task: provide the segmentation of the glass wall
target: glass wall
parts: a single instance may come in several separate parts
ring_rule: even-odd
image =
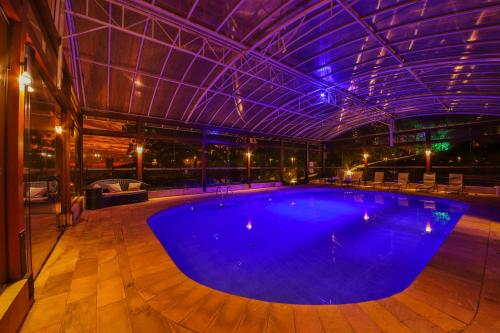
[[[246,147],[237,145],[207,144],[206,149],[207,171],[207,184],[210,185],[231,184],[244,183],[248,182],[247,171],[247,151]]]
[[[86,116],[84,120],[84,138],[83,142],[84,158],[84,182],[85,186],[97,180],[107,178],[136,178],[137,153],[136,155],[137,140],[142,141],[142,180],[149,185],[151,190],[160,189],[202,187],[202,146],[203,132],[199,129],[144,122],[144,123],[130,121]],[[218,186],[224,184],[241,184],[280,181],[281,140],[275,138],[251,137],[245,135],[215,131],[207,131],[205,135],[206,181],[206,186]],[[321,146],[317,144],[311,144],[309,168],[306,164],[306,143],[285,141],[284,178],[285,183],[302,183],[306,181],[306,170],[308,170],[310,180],[319,177],[322,171]],[[250,176],[248,172],[248,163],[250,163]]]
[[[136,161],[137,157],[136,146],[136,139],[132,138],[104,136],[90,135],[85,135],[83,141],[83,161],[84,167],[83,172],[86,185],[98,180],[113,178],[124,178],[137,179]]]
[[[280,180],[280,154],[279,141],[275,147],[261,147],[257,146],[251,150],[251,176],[252,182],[272,182]]]
[[[143,180],[153,188],[197,187],[201,187],[201,145],[198,143],[189,143],[171,142],[163,140],[147,140],[144,146],[143,159]]]
[[[300,183],[304,183],[306,178],[305,171],[306,173],[306,164],[307,152],[305,147],[299,147],[296,143],[290,147],[285,147],[284,173],[284,179],[285,183],[295,184]]]
[[[454,127],[457,120],[470,125],[462,125],[457,128],[438,128],[427,131],[430,135],[431,165],[431,171],[436,173],[438,183],[447,184],[450,173],[464,174],[464,185],[487,186],[500,186],[500,144],[498,139],[500,135],[500,125],[496,119],[485,119],[481,117],[455,118],[450,117],[449,125]],[[412,132],[398,134],[394,136],[395,146],[389,147],[388,134],[378,136],[372,133],[365,137],[354,137],[354,131],[347,133],[329,145],[327,169],[332,176],[337,169],[363,169],[363,151],[367,151],[369,155],[368,180],[372,180],[375,171],[384,171],[386,180],[390,181],[394,180],[399,172],[408,172],[411,182],[422,182],[426,164],[425,149],[426,133],[421,124],[445,126],[448,122],[445,118],[434,119],[422,119],[422,122],[414,120],[402,120],[398,123],[398,127]],[[366,128],[361,128],[356,132],[361,133],[367,132]]]
[[[308,171],[307,169],[308,175],[308,179],[310,180],[317,179],[323,177],[322,160],[322,156],[321,147],[319,146],[310,146],[309,149],[309,158]]]
[[[25,198],[25,211],[30,238],[32,271],[36,277],[44,262],[55,245],[60,234],[59,220],[61,211],[61,139],[56,131],[56,126],[61,124],[62,110],[52,95],[49,89],[36,69],[31,70],[33,90],[26,95],[25,120],[24,158]]]

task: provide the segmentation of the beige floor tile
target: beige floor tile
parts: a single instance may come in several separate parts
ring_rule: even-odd
[[[278,333],[285,332],[294,332],[295,330],[294,315],[292,306],[288,305],[280,304],[271,304],[270,309],[267,328],[267,332],[274,332]]]
[[[298,333],[306,333],[323,332],[323,328],[320,320],[318,315],[313,306],[309,306],[294,306],[295,331]]]
[[[97,273],[98,279],[99,280],[104,280],[112,278],[121,277],[121,273],[117,258],[115,258],[98,265]]]
[[[74,273],[74,278],[78,278],[85,277],[91,275],[96,275],[97,273],[98,262],[97,258],[84,258],[77,261]]]
[[[70,289],[69,294],[68,302],[70,303],[80,299],[95,295],[97,291],[97,275],[91,275],[85,277],[74,279],[72,281]]]
[[[351,327],[353,328],[354,332],[364,332],[368,333],[375,332],[382,332],[381,328],[361,309],[359,305],[355,304],[348,304],[340,306],[340,310],[343,315],[348,321]]]
[[[226,297],[220,293],[216,292],[212,292],[209,296],[205,298],[202,304],[181,321],[181,325],[196,332],[200,332],[204,331],[206,327],[210,324],[212,320],[215,316],[226,300]]]
[[[97,312],[97,333],[128,333],[133,331],[131,325],[128,311],[127,306],[125,301],[121,301],[112,303],[98,309]]]
[[[325,332],[352,333],[353,329],[347,320],[341,312],[339,307],[335,306],[321,306],[316,308],[319,317],[323,328]]]
[[[248,301],[245,299],[237,297],[232,297],[228,299],[217,313],[214,319],[205,331],[205,332],[209,333],[228,332],[234,332],[238,327],[241,320],[242,320],[246,305]]]
[[[76,333],[80,333],[87,332],[91,330],[96,328],[97,318],[96,300],[96,296],[90,296],[73,302],[68,304],[61,329],[61,332]]]
[[[26,319],[23,326],[23,331],[27,332],[45,328],[61,324],[66,310],[66,302],[68,298],[68,293],[64,293],[53,296],[44,298],[36,301]]]
[[[410,330],[417,333],[459,331],[465,328],[467,332],[500,332],[500,245],[500,226],[487,220],[465,215],[439,251],[410,287],[398,295],[374,302],[336,306],[294,306],[249,300],[219,292],[191,281],[177,268],[147,224],[147,216],[187,198],[152,199],[144,204],[122,206],[85,212],[88,220],[68,229],[61,239],[35,283],[35,303],[23,326],[23,332],[182,332],[226,331],[253,332],[373,332],[406,332]],[[471,325],[466,324],[478,310]]]
[[[392,314],[379,304],[374,301],[372,302],[368,302],[360,303],[359,305],[364,312],[381,328],[383,332],[394,333],[411,333],[412,331]]]
[[[46,281],[44,286],[39,294],[37,299],[53,296],[59,294],[66,293],[69,291],[73,276],[72,272],[67,273],[59,274],[49,276]]]
[[[123,300],[125,297],[125,293],[123,283],[121,277],[111,278],[106,280],[98,281],[97,284],[97,307],[101,307],[117,301]]]

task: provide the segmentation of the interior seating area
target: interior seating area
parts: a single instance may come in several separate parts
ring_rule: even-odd
[[[140,202],[148,200],[148,195],[147,184],[133,179],[106,179],[94,182],[88,185],[86,189],[86,209],[97,209],[116,205]]]
[[[0,0],[0,333],[71,332],[281,332],[500,332],[500,27],[500,0]]]

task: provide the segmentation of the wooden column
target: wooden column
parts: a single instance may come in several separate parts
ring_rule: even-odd
[[[142,181],[143,177],[143,144],[138,142],[137,145],[136,154],[137,152],[137,167],[137,180]]]
[[[306,143],[306,149],[305,170],[305,183],[307,184],[309,180],[309,143]]]
[[[430,173],[431,171],[431,133],[428,129],[426,132],[425,130],[425,149],[426,167],[426,173]]]
[[[71,125],[71,118],[67,113],[63,112],[60,116],[61,120],[60,123],[56,124],[62,127],[62,131],[60,134],[56,133],[56,150],[58,174],[60,177],[61,209],[61,213],[58,217],[58,222],[60,227],[64,226],[67,224],[71,224],[72,220],[71,213],[70,175],[70,149],[69,149]]]
[[[142,181],[143,177],[143,158],[144,142],[143,137],[144,139],[143,123],[139,120],[136,125],[137,136],[136,151],[137,162],[136,167],[137,180]]]
[[[325,149],[325,145],[323,144],[321,144],[321,155],[322,173],[322,174],[323,179],[326,175],[326,153],[327,153]]]
[[[202,184],[203,192],[206,192],[207,188],[206,168],[207,165],[206,160],[206,129],[202,129],[202,154],[201,159],[202,157],[202,161],[201,169],[202,167],[201,174],[201,180]]]
[[[247,138],[247,146],[246,150],[247,166],[247,180],[248,186],[250,189],[251,185],[251,150],[249,140],[250,140],[248,136]]]
[[[395,120],[392,118],[390,118],[388,122],[389,132],[389,141],[390,147],[393,147],[394,145],[394,136],[395,124]]]
[[[25,32],[24,27],[19,23],[12,21],[9,50],[9,64],[10,68],[8,77],[6,127],[6,158],[8,162],[6,166],[6,205],[8,253],[8,274],[10,280],[19,280],[24,276],[27,265],[26,240],[24,209],[24,117],[25,107],[25,89],[20,88],[18,79],[23,70],[21,65],[24,61],[24,40]],[[24,237],[24,244],[21,242]]]
[[[284,142],[282,139],[280,142],[280,181],[283,182],[284,182],[284,162],[285,158],[284,147]]]

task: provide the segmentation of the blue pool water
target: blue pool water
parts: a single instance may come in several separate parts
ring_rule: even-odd
[[[179,269],[193,280],[215,289],[233,294],[266,301],[299,304],[342,304],[383,298],[401,291],[411,284],[443,243],[466,208],[464,204],[443,199],[390,193],[317,187],[288,189],[237,196],[226,200],[215,199],[176,206],[158,213],[149,218],[149,225]]]

